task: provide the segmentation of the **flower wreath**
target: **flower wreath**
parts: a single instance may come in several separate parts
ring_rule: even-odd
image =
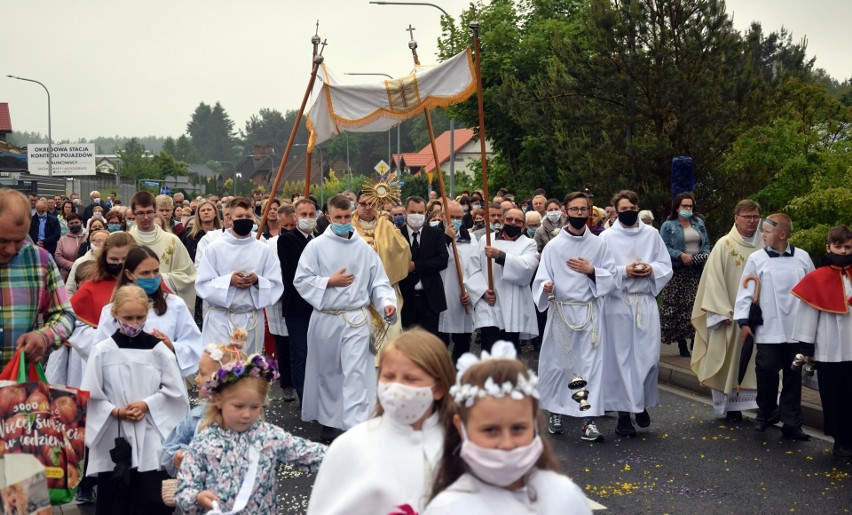
[[[226,364],[215,373],[211,375],[202,387],[202,390],[206,395],[211,396],[222,391],[223,388],[240,380],[247,377],[255,377],[262,378],[270,382],[274,381],[280,377],[277,361],[258,354],[253,354],[245,361],[239,360]]]
[[[508,381],[499,385],[489,376],[482,387],[462,382],[462,377],[465,371],[471,366],[481,362],[493,359],[517,359],[517,354],[514,345],[510,342],[502,340],[494,343],[491,353],[485,351],[481,351],[481,359],[471,353],[464,353],[457,362],[457,376],[456,383],[448,390],[455,402],[468,408],[472,407],[476,400],[489,396],[499,398],[508,396],[514,400],[522,400],[526,395],[539,400],[540,396],[537,387],[538,378],[532,370],[527,370],[528,378],[519,373],[515,385]]]

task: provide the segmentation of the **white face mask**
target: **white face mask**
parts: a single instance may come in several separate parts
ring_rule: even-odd
[[[317,222],[315,218],[299,218],[297,222],[297,226],[299,230],[305,233],[311,233],[315,227]]]
[[[432,387],[414,387],[395,382],[379,382],[377,390],[379,402],[387,415],[400,424],[409,425],[413,424],[422,418],[427,412],[431,412],[434,402]]]
[[[553,223],[557,223],[560,219],[561,215],[561,211],[555,210],[557,211],[547,211],[546,214],[547,218]]]
[[[471,473],[484,482],[501,487],[507,487],[525,475],[533,468],[543,452],[543,444],[539,435],[536,435],[530,444],[507,451],[499,449],[485,448],[475,445],[468,437],[463,425],[462,430],[464,438],[461,446],[460,455],[470,469]]]
[[[423,226],[425,219],[425,215],[423,214],[412,213],[407,215],[406,219],[409,227],[415,230],[419,230]]]

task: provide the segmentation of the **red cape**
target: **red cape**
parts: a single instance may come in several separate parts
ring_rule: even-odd
[[[71,299],[71,305],[78,319],[95,328],[97,328],[103,307],[110,303],[116,283],[116,279],[94,281],[88,280],[82,283]]]
[[[852,267],[841,268],[834,266],[823,266],[806,275],[791,291],[793,295],[816,309],[830,313],[843,314],[848,313],[848,305],[852,304],[852,296],[848,299],[844,298],[844,289],[842,277],[845,273],[852,282]]]

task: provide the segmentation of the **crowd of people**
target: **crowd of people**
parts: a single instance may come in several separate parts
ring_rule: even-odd
[[[226,512],[275,513],[277,463],[288,463],[318,471],[308,513],[541,513],[590,512],[584,494],[559,469],[542,430],[558,438],[572,420],[581,441],[604,442],[595,420],[607,411],[619,414],[615,434],[630,438],[652,423],[648,408],[657,406],[660,345],[676,343],[700,381],[711,389],[716,414],[740,422],[743,410],[756,409],[755,431],[781,422],[783,437],[804,441],[800,365],[817,366],[827,434],[833,436],[836,456],[852,457],[852,329],[852,232],[841,224],[827,234],[826,257],[817,269],[807,252],[788,243],[794,224],[783,212],[766,216],[753,200],[737,203],[730,232],[713,244],[693,193],[677,194],[659,230],[635,192],[623,189],[602,205],[581,191],[555,199],[542,190],[520,201],[504,188],[489,200],[480,189],[442,201],[435,192],[394,202],[367,191],[342,193],[320,205],[313,197],[267,198],[257,189],[248,197],[183,197],[137,192],[125,207],[117,197],[93,191],[85,207],[76,194],[43,198],[0,189],[0,289],[2,293],[2,366],[21,347],[31,361],[46,360],[49,380],[91,391],[86,431],[87,475],[77,490],[79,502],[96,502],[97,513],[173,513],[161,495],[172,480],[173,501],[186,513]],[[299,402],[303,421],[320,424],[322,444],[305,440],[264,421],[261,416],[273,381],[278,381],[287,402]],[[740,367],[740,350],[745,340],[757,344],[753,366]],[[540,354],[535,372],[520,359],[525,351]],[[195,384],[202,403],[190,410],[190,387]],[[762,307],[763,325],[754,324],[749,311]],[[123,467],[115,459],[120,440],[126,445]]]

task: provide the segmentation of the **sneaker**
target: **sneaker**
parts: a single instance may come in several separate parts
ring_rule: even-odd
[[[75,501],[77,505],[87,505],[95,503],[95,497],[93,488],[89,487],[84,487],[83,485],[79,485],[77,489],[75,497]]]
[[[641,428],[646,428],[650,426],[651,421],[650,416],[646,409],[641,412],[635,415],[635,420],[637,425]]]
[[[291,387],[285,387],[283,390],[283,400],[286,402],[293,402],[299,399],[296,392],[295,388]]]
[[[582,431],[581,440],[585,441],[594,442],[600,442],[604,440],[604,437],[598,432],[595,422],[589,422],[582,425]]]
[[[637,434],[636,430],[631,421],[630,414],[626,414],[624,415],[619,415],[617,426],[615,431],[617,435],[627,437],[633,437]]]
[[[549,419],[548,430],[551,434],[562,434],[564,431],[564,427],[561,414],[551,414]]]

